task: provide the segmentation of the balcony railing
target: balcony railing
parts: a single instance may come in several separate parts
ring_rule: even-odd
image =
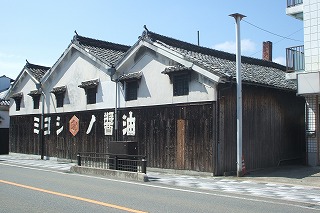
[[[286,48],[286,68],[287,72],[291,72],[302,71],[304,70],[305,63],[304,52],[304,46],[302,45],[300,46]]]
[[[287,0],[287,7],[290,7],[298,5],[303,3],[303,0]]]

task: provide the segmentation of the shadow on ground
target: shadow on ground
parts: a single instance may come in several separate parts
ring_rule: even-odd
[[[250,177],[273,177],[277,178],[279,177],[297,179],[312,178],[316,179],[314,180],[320,182],[320,166],[313,167],[307,166],[297,165],[293,165],[295,166],[281,166],[273,168],[263,169],[255,171],[252,171],[245,175],[245,176]]]

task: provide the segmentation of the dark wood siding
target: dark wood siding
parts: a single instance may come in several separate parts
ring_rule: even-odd
[[[216,175],[221,175],[225,172],[236,171],[236,111],[235,84],[219,86],[218,102],[208,102],[157,106],[139,107],[120,109],[118,115],[119,120],[118,141],[137,141],[139,146],[139,154],[146,155],[148,167],[191,170],[195,171],[212,172]],[[247,170],[277,166],[280,161],[298,158],[304,159],[306,150],[304,124],[304,99],[296,96],[295,92],[286,91],[249,85],[243,85],[243,154]],[[44,136],[45,146],[45,155],[69,159],[76,159],[77,152],[108,152],[108,142],[116,140],[115,133],[111,136],[104,136],[104,112],[113,112],[113,109],[87,111],[49,115],[51,119],[51,134]],[[34,154],[40,154],[39,137],[33,133],[33,118],[40,115],[29,115],[25,116],[11,116],[10,131],[10,151]],[[128,116],[130,111],[135,119],[135,136],[122,135],[123,115]],[[75,115],[79,120],[79,132],[74,137],[69,131],[69,120]],[[97,118],[90,133],[86,132],[93,114]],[[61,119],[59,127],[55,126],[58,115]],[[56,132],[61,126],[65,127],[57,137]]]
[[[0,154],[8,154],[9,152],[9,128],[0,128]]]
[[[139,145],[139,154],[147,156],[148,166],[153,167],[173,169],[182,169],[200,171],[213,172],[213,165],[214,124],[215,102],[206,102],[190,104],[158,106],[133,108],[120,109],[118,114],[119,122],[118,140],[125,141],[137,141]],[[104,119],[104,113],[113,111],[113,109],[100,110],[47,115],[51,117],[51,127],[50,135],[44,135],[45,147],[45,156],[51,156],[68,159],[76,159],[77,152],[108,152],[108,143],[115,140],[115,136],[105,136],[103,123]],[[39,136],[33,133],[33,120],[35,116],[40,118],[40,115],[29,115],[27,116],[11,116],[10,148],[12,152],[16,152],[32,154],[40,154]],[[122,119],[123,115],[128,115],[130,111],[136,119],[136,132],[135,136],[122,135]],[[74,137],[69,131],[69,120],[75,115],[79,120],[79,131]],[[90,133],[86,134],[92,115],[96,116],[96,120]],[[62,126],[65,128],[57,137],[56,132]],[[57,115],[60,117],[60,126],[56,126]],[[183,123],[183,126],[179,125],[179,121]]]
[[[283,91],[275,89],[259,87],[257,86],[243,85],[243,155],[247,170],[277,166],[283,160],[293,160],[297,158],[304,160],[306,148],[305,145],[304,120],[304,99],[296,96],[295,92]],[[236,91],[235,84],[231,85],[220,86],[219,101],[219,150],[218,152],[219,162],[217,174],[222,174],[225,172],[236,171],[236,155],[237,151],[236,128]]]

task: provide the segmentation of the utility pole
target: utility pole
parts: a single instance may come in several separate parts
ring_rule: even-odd
[[[237,103],[237,176],[239,177],[243,176],[242,167],[242,90],[241,69],[241,53],[240,26],[240,22],[242,18],[247,17],[243,15],[238,13],[233,14],[229,15],[234,18],[236,22],[236,73],[237,93],[236,101]]]

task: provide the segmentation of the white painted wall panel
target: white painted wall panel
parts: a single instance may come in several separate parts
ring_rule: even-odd
[[[115,104],[115,82],[111,81],[110,76],[106,74],[106,69],[83,54],[73,48],[56,68],[52,74],[44,84],[43,88],[45,95],[45,113],[57,113],[79,111],[100,109],[109,108],[114,108]],[[11,99],[10,115],[36,114],[40,114],[42,110],[42,104],[40,100],[40,109],[33,109],[33,99],[27,94],[36,89],[35,83],[31,80],[29,76],[25,75],[13,93],[23,92],[23,96],[20,111],[16,111],[15,102]],[[85,91],[83,88],[77,87],[84,81],[94,80],[95,79],[99,79],[99,83],[96,96],[97,104],[87,104]],[[67,86],[63,107],[57,108],[56,105],[56,96],[51,92],[54,87]],[[120,96],[119,102],[123,104],[124,100],[123,96]],[[23,88],[22,91],[18,89]]]
[[[216,100],[215,89],[198,81],[198,74],[195,72],[192,73],[191,81],[189,85],[189,95],[185,96],[173,96],[173,85],[171,84],[169,76],[166,74],[162,74],[161,72],[172,63],[165,57],[158,54],[154,55],[155,54],[146,53],[129,69],[123,73],[130,73],[142,71],[143,75],[139,85],[138,92],[138,96],[137,100],[127,101],[125,105],[127,107],[140,106],[169,104],[189,102],[210,101]]]
[[[297,77],[298,83],[298,94],[312,94],[319,93],[320,91],[320,79],[319,72],[310,73],[310,72],[308,73],[298,73]]]
[[[9,112],[10,116],[15,115],[33,114],[37,114],[41,113],[40,109],[33,109],[33,99],[32,97],[28,95],[31,91],[36,90],[36,85],[34,81],[30,78],[30,76],[25,73],[24,77],[21,78],[21,80],[13,92],[13,94],[16,93],[22,92],[23,96],[21,100],[21,107],[19,111],[16,111],[16,104],[14,100],[10,98],[10,110]],[[41,107],[41,103],[40,101],[40,105]]]
[[[46,95],[51,97],[49,101],[47,98],[46,104],[50,106],[49,113],[67,112],[89,110],[101,109],[106,108],[113,108],[115,104],[115,83],[111,81],[110,76],[106,75],[106,70],[98,64],[90,59],[88,57],[77,51],[71,51],[68,61],[61,63],[61,65],[56,68],[53,75],[49,78],[47,82]],[[97,102],[96,104],[87,104],[85,90],[82,88],[78,87],[82,82],[96,79],[100,80],[97,90],[96,98]],[[65,95],[64,106],[61,108],[56,108],[56,99],[54,94],[50,93],[51,90],[56,87],[60,87],[61,86],[67,86],[67,91]]]

